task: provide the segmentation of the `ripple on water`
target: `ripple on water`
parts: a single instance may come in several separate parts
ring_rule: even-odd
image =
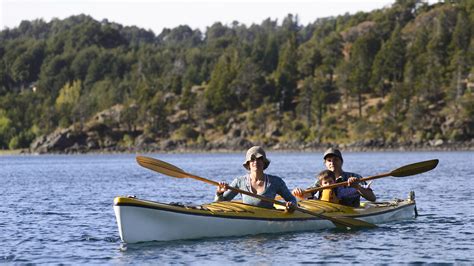
[[[15,255],[11,254],[10,255],[0,256],[0,261],[5,261],[3,262],[11,261],[15,260]]]

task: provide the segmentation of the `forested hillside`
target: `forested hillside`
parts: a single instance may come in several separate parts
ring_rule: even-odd
[[[399,0],[390,7],[370,12],[319,19],[308,25],[300,25],[297,15],[289,15],[282,21],[265,20],[261,24],[245,25],[235,22],[231,25],[212,24],[204,33],[186,26],[163,30],[159,35],[136,27],[127,27],[107,21],[97,21],[85,14],[65,19],[24,21],[16,28],[0,31],[0,149],[30,148],[34,152],[80,152],[110,150],[242,149],[252,144],[260,144],[273,149],[296,148],[317,148],[332,143],[353,147],[377,148],[474,147],[474,115],[474,1],[466,0],[428,5],[419,0]]]

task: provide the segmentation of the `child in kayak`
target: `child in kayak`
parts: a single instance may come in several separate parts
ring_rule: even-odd
[[[360,196],[356,188],[352,187],[337,187],[332,189],[325,189],[319,193],[318,199],[322,200],[327,201],[335,203],[340,203],[342,200],[355,198]],[[320,172],[317,177],[319,182],[318,183],[322,186],[327,186],[336,183],[335,173],[329,170],[325,170]]]

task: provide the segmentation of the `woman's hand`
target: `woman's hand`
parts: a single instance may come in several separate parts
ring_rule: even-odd
[[[302,189],[300,188],[295,188],[294,190],[293,188],[292,194],[296,197],[301,199],[305,199],[304,197],[304,193]]]
[[[222,195],[228,188],[228,184],[225,182],[219,182],[219,185],[216,190],[216,194],[218,195]]]

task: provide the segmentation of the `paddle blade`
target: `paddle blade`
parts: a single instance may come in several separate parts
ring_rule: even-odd
[[[337,217],[329,216],[319,213],[314,212],[297,206],[296,210],[305,213],[324,219],[326,219],[332,222],[336,227],[351,230],[349,229],[371,228],[375,228],[378,227],[374,224],[365,221],[343,216],[344,217]]]
[[[433,159],[435,160],[430,160],[416,163],[404,166],[394,170],[389,174],[392,176],[397,177],[401,177],[413,175],[423,173],[429,171],[433,169],[437,166],[439,161],[438,159]]]
[[[360,220],[348,217],[337,217],[338,219],[338,224],[335,225],[339,228],[352,229],[374,228],[377,228],[378,226],[374,224]],[[341,222],[343,222],[342,226],[341,223]]]
[[[154,158],[142,156],[137,156],[136,159],[138,164],[141,166],[149,169],[163,174],[166,175],[178,178],[188,178],[186,177],[190,176],[181,169],[175,166],[160,160]]]

